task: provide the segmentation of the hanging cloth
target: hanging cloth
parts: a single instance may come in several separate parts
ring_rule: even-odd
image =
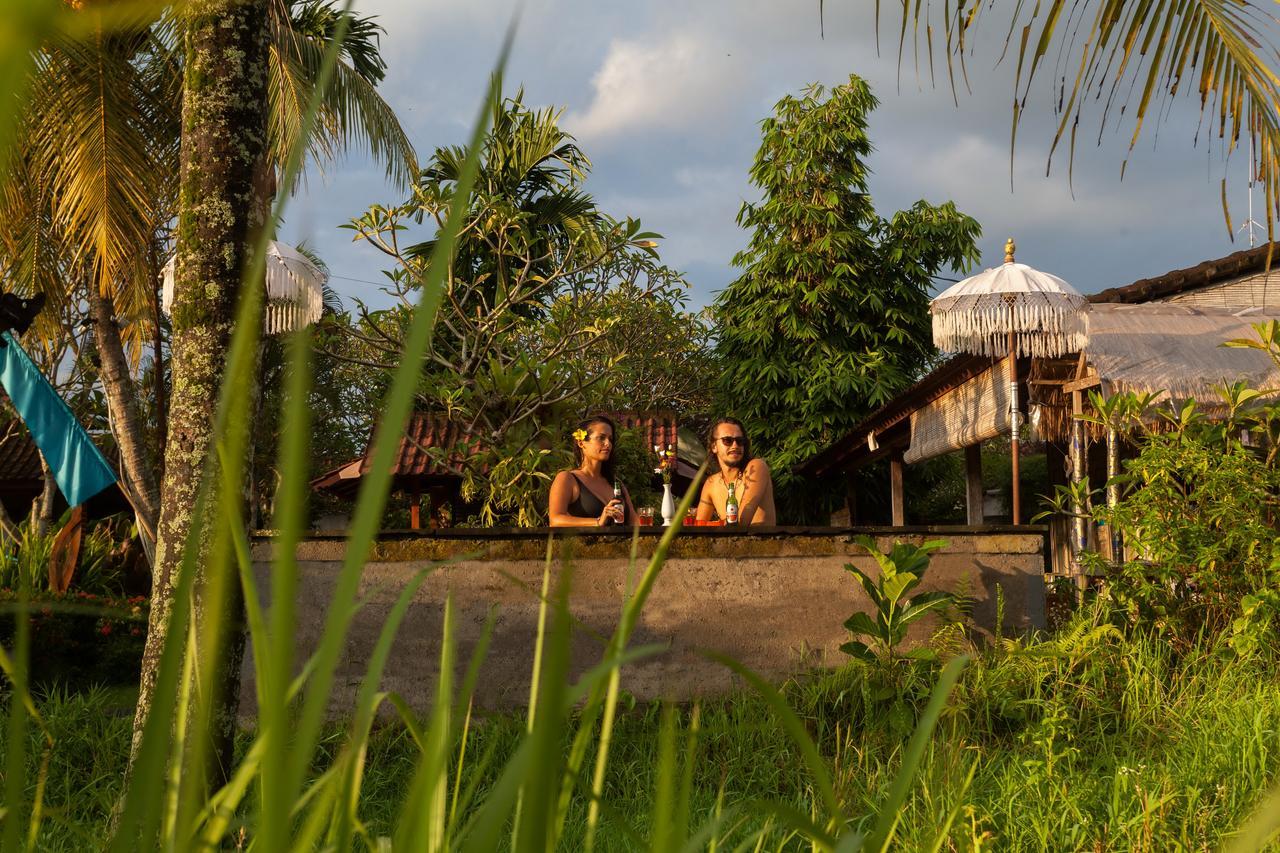
[[[60,490],[70,506],[75,507],[117,482],[116,474],[65,402],[9,332],[0,333],[4,345],[0,349],[0,381],[29,430],[36,444],[50,468]]]

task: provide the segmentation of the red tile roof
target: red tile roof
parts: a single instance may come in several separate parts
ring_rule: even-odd
[[[417,412],[412,415],[405,434],[401,439],[392,466],[393,488],[405,488],[415,482],[422,484],[460,479],[464,462],[479,446],[479,438],[470,436],[460,425],[451,422],[442,414]],[[311,482],[312,488],[330,491],[340,496],[353,497],[361,479],[370,469],[372,447],[368,446],[364,455],[322,475]],[[434,460],[426,448],[449,448],[451,452],[442,460]]]
[[[467,433],[462,426],[450,422],[444,414],[419,412],[413,415],[398,448],[392,470],[393,488],[407,488],[416,483],[422,486],[444,483],[460,479],[465,460],[482,446],[481,436]],[[646,447],[676,445],[678,425],[675,416],[668,412],[604,412],[622,429],[641,429]],[[370,448],[366,448],[364,455],[318,477],[311,482],[311,488],[328,491],[343,497],[354,497],[360,481],[370,468]],[[450,451],[442,461],[435,461],[426,448],[446,448]]]
[[[675,447],[678,443],[678,425],[675,415],[669,412],[652,411],[648,412],[604,412],[603,414],[612,419],[620,429],[640,429],[646,447],[651,448],[656,445],[664,448],[668,445]]]
[[[466,459],[480,448],[479,438],[465,431],[462,426],[448,421],[444,415],[421,413],[414,413],[398,449],[393,469],[393,476],[417,476],[424,477],[461,476]],[[448,448],[449,452],[442,461],[434,461],[427,448]]]

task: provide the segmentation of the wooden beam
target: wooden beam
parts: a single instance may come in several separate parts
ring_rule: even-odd
[[[1062,384],[1063,391],[1069,393],[1082,391],[1086,389],[1100,385],[1100,377],[1095,375],[1073,380]]]
[[[410,495],[410,527],[415,530],[422,529],[421,520],[421,493],[420,486],[416,484],[411,488]]]
[[[984,524],[984,516],[983,505],[985,497],[982,480],[981,444],[974,444],[965,448],[966,475],[966,495],[967,523],[972,526],[979,526]]]
[[[890,461],[891,514],[891,522],[893,526],[903,526],[905,522],[903,485],[903,476],[904,464],[901,452],[895,452]]]

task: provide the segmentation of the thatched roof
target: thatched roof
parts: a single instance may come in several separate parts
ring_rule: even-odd
[[[1195,308],[1169,302],[1125,305],[1090,305],[1088,324],[1090,339],[1084,353],[1087,376],[1098,379],[1094,389],[1109,397],[1117,393],[1153,394],[1155,404],[1195,399],[1200,409],[1211,416],[1222,407],[1217,389],[1241,380],[1258,389],[1280,388],[1280,370],[1264,350],[1223,347],[1224,342],[1237,339],[1257,340],[1253,324],[1280,318],[1280,314],[1251,309],[1236,312],[1220,308]],[[1059,383],[1076,377],[1077,365],[1068,361],[1032,363],[1028,372],[1030,401],[1040,407],[1040,435],[1051,440],[1065,440],[1072,421],[1070,396]],[[1153,424],[1160,420],[1152,413]]]
[[[1221,346],[1231,339],[1257,339],[1253,325],[1271,319],[1280,320],[1280,310],[1189,307],[1178,303],[1094,304],[1088,307],[1089,340],[1083,352],[1056,359],[1020,359],[1019,375],[1027,387],[1027,401],[1039,407],[1039,433],[1044,439],[1065,440],[1072,420],[1070,395],[1063,384],[1092,377],[1104,396],[1126,392],[1157,395],[1154,403],[1192,398],[1211,416],[1220,399],[1216,389],[1242,380],[1259,389],[1280,388],[1280,370],[1265,351]],[[906,453],[907,461],[923,460],[1008,429],[999,406],[986,405],[970,391],[991,386],[990,375],[1000,360],[959,355],[860,424],[854,431],[798,469],[811,477],[860,467],[890,452]],[[1086,371],[1080,374],[1081,354]]]
[[[1099,377],[1107,395],[1118,392],[1159,393],[1179,399],[1217,400],[1216,387],[1243,380],[1258,388],[1280,387],[1280,369],[1265,352],[1253,349],[1223,347],[1224,342],[1235,339],[1257,340],[1253,325],[1269,319],[1280,319],[1280,313],[1263,314],[1258,308],[1238,313],[1225,309],[1183,307],[1175,302],[1125,305],[1094,304],[1088,313],[1089,341],[1084,351],[1091,371]]]

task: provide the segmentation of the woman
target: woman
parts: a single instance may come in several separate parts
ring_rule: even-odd
[[[549,524],[553,527],[586,527],[622,524],[636,515],[624,486],[622,500],[614,498],[615,464],[613,457],[615,426],[608,417],[596,416],[580,422],[573,432],[575,469],[558,473],[551,486],[548,511]]]

